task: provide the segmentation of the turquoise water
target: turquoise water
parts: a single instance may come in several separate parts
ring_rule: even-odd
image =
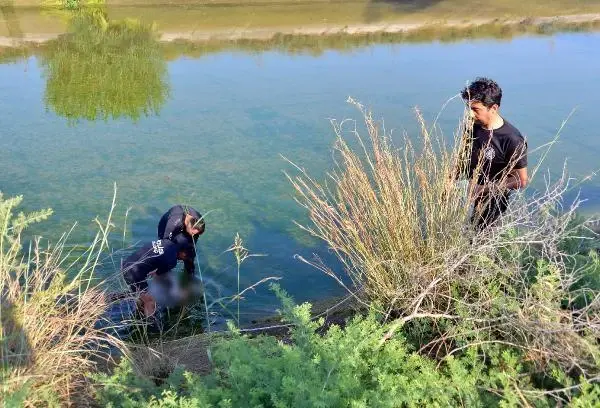
[[[155,62],[158,72],[162,63],[166,69],[154,79],[154,86],[165,88],[165,99],[136,121],[127,115],[105,120],[78,120],[57,114],[56,100],[48,102],[48,56],[39,54],[12,64],[0,64],[0,190],[6,195],[24,194],[26,209],[53,207],[55,215],[32,231],[54,240],[75,222],[79,223],[71,237],[72,243],[89,243],[95,232],[93,217],[107,217],[115,182],[118,188],[113,247],[116,251],[155,237],[158,218],[173,204],[186,203],[207,214],[207,232],[199,239],[200,262],[211,283],[211,296],[230,295],[237,289],[234,257],[225,252],[238,231],[249,251],[266,255],[249,259],[242,267],[242,288],[268,276],[282,277],[281,285],[299,300],[314,299],[342,293],[339,287],[322,273],[293,258],[296,253],[309,258],[315,252],[337,267],[326,248],[293,225],[293,220],[306,223],[306,216],[293,199],[293,190],[282,171],[295,171],[281,156],[285,156],[320,178],[331,165],[331,148],[335,138],[328,119],[360,118],[356,110],[344,102],[349,95],[373,109],[376,116],[384,118],[387,129],[414,131],[413,106],[419,106],[428,119],[434,118],[446,100],[455,95],[467,81],[479,75],[494,77],[504,89],[503,114],[527,136],[532,150],[550,141],[570,112],[577,108],[543,166],[553,175],[559,174],[565,159],[573,176],[583,176],[598,167],[597,104],[600,92],[600,34],[572,34],[504,41],[477,41],[446,44],[372,46],[345,53],[331,51],[319,56],[291,55],[275,52],[249,53],[223,52],[200,57]],[[265,286],[249,294],[241,307],[247,320],[275,309],[277,305]],[[600,185],[595,178],[581,187],[585,211],[595,211],[600,203]],[[449,137],[463,109],[459,100],[452,101],[441,115],[440,124]],[[91,100],[102,91],[92,85],[99,82],[90,74],[90,84],[79,87],[79,92],[91,92],[83,100]],[[113,273],[121,251],[103,265],[103,274]],[[131,78],[143,81],[145,73],[135,71]],[[53,88],[54,98],[68,98],[74,95],[62,95]],[[531,165],[539,159],[539,152],[530,154]],[[541,172],[534,186],[544,185]],[[125,240],[120,238],[126,225]]]

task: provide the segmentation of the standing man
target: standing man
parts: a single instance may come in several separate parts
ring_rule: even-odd
[[[196,254],[195,249],[195,245],[199,236],[203,234],[205,230],[205,223],[201,215],[198,211],[191,207],[183,205],[176,205],[169,209],[161,218],[158,225],[158,238],[164,240],[169,240],[187,248],[187,253],[184,262],[185,271],[192,276],[195,271],[195,266],[194,261]]]
[[[499,114],[502,96],[502,90],[496,82],[487,78],[478,78],[461,92],[461,96],[470,109],[471,116],[474,120],[472,131],[473,142],[468,172],[468,176],[471,180],[471,193],[474,200],[474,208],[472,220],[478,230],[482,230],[489,226],[494,224],[507,208],[512,190],[524,188],[528,184],[527,163],[527,143],[517,128],[511,124]]]

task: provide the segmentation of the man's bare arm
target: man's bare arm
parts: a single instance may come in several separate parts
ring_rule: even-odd
[[[510,172],[504,184],[504,189],[508,189],[512,190],[524,188],[528,185],[528,177],[527,168],[514,169]]]
[[[473,183],[472,189],[473,193],[471,197],[475,198],[485,194],[498,192],[508,190],[515,190],[525,188],[528,184],[528,178],[527,167],[523,168],[512,170],[504,180],[496,183],[489,183],[484,185],[480,185]]]

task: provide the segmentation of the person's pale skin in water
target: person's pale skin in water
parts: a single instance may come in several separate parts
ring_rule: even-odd
[[[124,262],[122,266],[122,271],[125,282],[129,285],[131,292],[136,295],[140,302],[145,315],[148,317],[154,314],[156,310],[156,301],[149,292],[148,281],[154,278],[165,278],[175,268],[179,260],[188,261],[190,255],[189,244],[180,245],[167,240],[158,240],[147,243],[129,256]]]
[[[157,308],[157,304],[155,300],[149,292],[145,291],[140,294],[139,299],[142,305],[142,308],[146,317],[151,317],[155,313]],[[180,260],[186,260],[186,251],[179,251],[176,257]],[[157,276],[155,271],[153,271],[148,274],[149,278],[153,279]],[[183,290],[186,291],[185,287]]]

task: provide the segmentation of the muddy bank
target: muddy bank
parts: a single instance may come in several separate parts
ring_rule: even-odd
[[[207,350],[212,343],[230,336],[226,331],[216,331],[211,334],[205,333],[169,340],[161,339],[146,345],[131,345],[131,349],[133,360],[140,371],[151,377],[161,375],[157,371],[169,373],[177,366],[183,367],[187,370],[201,374],[207,374],[211,369],[211,365]],[[313,302],[312,314],[315,319],[324,318],[324,324],[320,330],[324,331],[332,325],[344,326],[347,320],[359,312],[366,311],[353,297],[336,297]],[[275,337],[284,342],[289,342],[289,326],[282,321],[278,314],[254,321],[251,325],[241,328],[243,334],[250,336],[266,335]]]

